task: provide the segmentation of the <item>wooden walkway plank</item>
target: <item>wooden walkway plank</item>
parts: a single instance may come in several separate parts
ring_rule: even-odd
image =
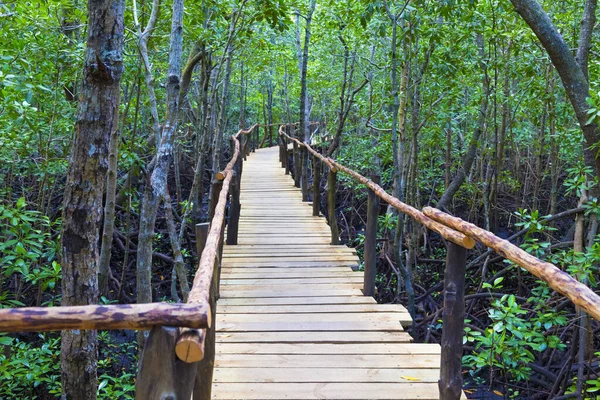
[[[216,355],[212,398],[217,399],[437,399],[441,348],[436,344],[415,344],[404,328],[413,322],[404,306],[396,304],[380,304],[362,293],[364,274],[358,271],[359,260],[355,249],[331,244],[330,230],[323,216],[313,217],[311,203],[302,202],[301,190],[295,187],[291,176],[285,174],[278,161],[279,148],[273,147],[253,152],[244,164],[241,184],[238,246],[224,246],[221,273],[220,298],[217,305],[216,328]]]
[[[218,343],[404,343],[413,341],[409,334],[403,331],[393,331],[389,332],[381,331],[369,331],[365,332],[349,331],[341,332],[337,331],[329,332],[307,331],[303,332],[219,332],[216,339]]]
[[[425,382],[436,383],[439,378],[439,372],[435,369],[408,369],[404,368],[398,369],[383,369],[347,368],[343,369],[321,368],[216,368],[214,374],[214,382],[221,383],[260,383],[264,382],[297,383],[307,382],[312,383],[346,382],[351,383],[359,382],[380,383],[390,383]]]
[[[259,399],[286,399],[295,400],[318,399],[342,399],[346,400],[363,399],[379,400],[384,399],[438,399],[437,388],[437,383],[324,383],[278,383],[268,382],[266,383],[217,383],[213,385],[215,394],[213,399],[246,399],[250,400]]]

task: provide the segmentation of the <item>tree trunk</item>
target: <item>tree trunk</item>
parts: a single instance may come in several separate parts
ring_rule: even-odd
[[[118,128],[111,133],[109,149],[109,167],[107,173],[106,197],[104,211],[104,218],[102,234],[102,240],[99,263],[99,273],[98,277],[100,294],[104,296],[108,296],[108,279],[110,272],[110,260],[111,256],[112,240],[115,224],[115,202],[117,182],[118,152],[118,147],[119,139]]]
[[[596,123],[587,124],[589,105],[586,100],[589,96],[589,85],[586,77],[587,67],[587,56],[589,52],[591,36],[595,19],[596,0],[586,0],[580,35],[578,55],[580,64],[572,53],[569,46],[552,22],[547,14],[536,0],[511,0],[516,11],[525,21],[536,35],[547,52],[563,83],[567,96],[571,103],[585,139],[584,158],[587,165],[595,169],[596,176],[600,176],[600,159],[595,157],[595,151],[590,149],[599,141]]]
[[[309,51],[310,38],[311,34],[310,26],[312,21],[312,17],[316,6],[316,0],[311,0],[310,7],[306,19],[304,43],[300,59],[301,86],[300,103],[300,131],[303,136],[303,141],[307,143],[310,141],[309,118],[309,110],[307,86],[307,70]],[[298,25],[298,36],[300,29]],[[299,35],[296,40],[299,42]]]
[[[120,97],[120,81],[123,70],[122,60],[125,0],[89,0],[88,38],[84,65],[83,80],[70,165],[65,188],[61,240],[62,260],[62,280],[63,306],[96,304],[98,300],[99,229],[103,211],[102,200],[105,187],[110,137],[118,128],[118,113]],[[97,333],[93,331],[63,331],[61,346],[61,377],[64,399],[96,399],[97,381]]]
[[[155,222],[160,200],[167,190],[167,176],[173,153],[173,142],[177,126],[180,94],[180,89],[183,19],[183,0],[174,0],[173,5],[167,90],[167,113],[161,135],[161,139],[157,149],[156,163],[147,182],[141,209],[137,256],[137,303],[152,303],[152,290],[151,286],[152,268],[152,244],[154,236]],[[143,346],[147,333],[141,332],[137,336],[140,350]]]

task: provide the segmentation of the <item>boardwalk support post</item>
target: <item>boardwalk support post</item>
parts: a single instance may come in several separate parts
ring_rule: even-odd
[[[259,133],[259,127],[256,128],[255,136],[255,140],[256,146],[255,144],[255,149],[259,149],[260,148]]]
[[[285,150],[284,155],[285,153],[285,174],[288,175],[290,174],[290,152],[288,149],[289,142],[287,138],[284,138],[284,142]]]
[[[309,164],[308,159],[308,151],[303,145],[300,149],[301,169],[302,169],[301,178],[302,200],[304,202],[308,202],[309,200],[308,175],[308,169],[309,171],[308,164]]]
[[[375,296],[376,269],[377,261],[377,253],[376,249],[377,245],[377,229],[380,199],[372,189],[368,189],[367,219],[364,246],[364,283],[363,292],[365,296]],[[379,176],[374,174],[371,179],[374,183],[379,184]]]
[[[239,158],[234,167],[234,176],[231,184],[230,213],[227,234],[227,245],[237,245],[238,241],[239,221],[241,208],[240,199],[241,179]]]
[[[223,185],[223,182],[217,179],[214,179],[212,183],[211,198],[210,197],[209,210],[209,221],[212,221],[219,198],[220,193]]]
[[[318,160],[316,156],[312,156],[313,166],[313,193],[312,206],[313,214],[311,215],[318,217],[320,214],[320,191],[321,171],[320,160]]]
[[[215,324],[213,323],[210,328],[206,328],[206,334],[204,344],[204,355],[201,361],[197,362],[197,372],[194,387],[194,394],[193,399],[198,399],[209,400],[211,396],[212,383],[214,367],[215,349]],[[198,255],[202,254],[207,239],[209,228],[209,223],[196,224],[196,243]],[[217,270],[219,261],[215,260],[215,271],[210,291],[210,304],[212,315],[212,321],[215,321],[216,307],[216,281],[218,278]]]
[[[135,400],[160,399],[170,398],[176,400],[190,399],[194,388],[194,377],[198,375],[198,363],[186,363],[178,359],[174,350],[179,331],[177,328],[157,326],[152,329],[146,341],[141,359],[135,387],[136,391]]]
[[[279,161],[281,165],[282,169],[284,166],[284,154],[283,137],[282,135],[278,135],[278,139],[279,155]]]
[[[293,142],[293,163],[294,169],[293,173],[294,183],[295,187],[296,187],[300,188],[301,168],[301,164],[299,160],[299,151],[298,146],[296,142]]]
[[[466,260],[467,250],[461,246],[448,241],[444,285],[443,327],[441,345],[441,365],[439,385],[440,400],[457,400],[461,398],[462,390],[462,374],[463,336],[465,309],[464,295]]]
[[[335,204],[336,196],[336,183],[337,175],[336,171],[330,169],[328,176],[328,222],[330,226],[331,232],[331,245],[340,245],[339,233],[336,215],[336,208]]]

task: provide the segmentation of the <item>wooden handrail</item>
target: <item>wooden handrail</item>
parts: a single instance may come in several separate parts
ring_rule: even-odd
[[[261,125],[257,123],[256,123],[246,130],[242,129],[241,129],[233,136],[237,139],[241,134],[245,135],[251,133],[256,127],[260,126],[264,126],[266,125]],[[233,161],[233,158],[232,159]]]
[[[518,265],[545,282],[554,290],[568,298],[577,306],[584,310],[600,322],[600,297],[588,287],[557,267],[553,264],[543,261],[509,242],[473,224],[434,208],[425,206],[423,213],[433,219],[468,235],[477,241],[490,248],[500,255]]]
[[[149,304],[90,305],[82,306],[46,307],[33,307],[0,309],[0,332],[32,332],[66,330],[100,330],[127,329],[146,330],[158,325],[180,327],[205,328],[211,324],[209,308],[204,304],[149,303]]]
[[[331,171],[336,172],[336,167],[329,161],[331,160],[327,158],[313,149],[309,144],[302,142],[295,138],[291,137],[285,133],[284,129],[283,129],[285,125],[281,125],[279,129],[280,135],[285,137],[290,140],[294,142],[299,146],[306,148],[312,155],[316,157],[324,163]]]
[[[238,137],[252,132],[259,124],[255,124],[247,130],[240,129],[236,134],[231,136],[234,146],[234,152],[231,159],[223,170],[216,174],[217,179],[222,180],[222,186],[211,222],[205,246],[200,258],[199,265],[188,298],[188,304],[210,304],[210,293],[213,276],[216,272],[215,267],[222,238],[222,233],[225,221],[225,213],[227,202],[227,198],[232,180],[234,176],[234,167],[241,153],[241,146]],[[200,361],[204,356],[204,345],[206,337],[206,329],[198,330],[182,329],[178,338],[175,349],[178,358],[184,362],[191,363]]]
[[[311,148],[311,146],[287,135],[284,130],[283,124],[279,129],[279,134],[297,143],[297,145],[304,147],[312,154],[320,160],[332,171],[341,171],[349,175],[355,180],[367,186],[380,198],[398,210],[410,216],[418,222],[430,229],[440,234],[442,237],[468,249],[474,248],[475,242],[473,239],[455,230],[445,226],[429,218],[417,209],[402,202],[398,199],[390,195],[382,188],[369,179],[346,167],[330,158],[325,157]]]
[[[375,192],[378,197],[385,201],[393,207],[407,215],[411,216],[415,220],[430,229],[438,233],[446,239],[467,249],[471,249],[475,246],[475,241],[466,235],[429,218],[420,211],[413,207],[388,194],[384,189],[367,178],[329,158],[329,162],[339,170],[349,175],[355,180],[365,185]]]

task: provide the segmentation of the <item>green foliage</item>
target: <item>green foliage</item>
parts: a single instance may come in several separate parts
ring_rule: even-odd
[[[56,258],[58,243],[50,237],[55,228],[48,218],[37,211],[27,209],[25,199],[20,197],[14,207],[0,206],[0,270],[3,277],[8,278],[16,274],[23,281],[34,285],[38,285],[43,293],[48,289],[54,293],[61,276],[61,270]],[[54,302],[54,294],[50,301]]]
[[[60,336],[40,334],[37,341],[31,343],[0,335],[0,350],[7,346],[4,352],[0,351],[0,379],[3,383],[0,387],[0,398],[12,399],[17,398],[27,399],[46,398],[50,395],[59,398],[61,393],[60,378]],[[135,342],[116,342],[108,331],[101,331],[99,335],[100,358],[98,362],[99,379],[98,398],[109,400],[117,399],[126,400],[135,399],[135,371],[137,350]],[[127,360],[127,364],[123,364],[123,360]]]
[[[107,400],[112,399],[133,400],[135,397],[135,368],[137,365],[137,347],[136,343],[127,341],[119,342],[112,338],[108,331],[99,332],[100,351],[100,358],[98,362],[99,376],[98,398]],[[128,368],[125,367],[123,361],[126,361]]]
[[[527,238],[532,236],[537,233],[548,233],[557,229],[547,225],[546,220],[551,216],[539,216],[539,210],[533,210],[530,212],[526,209],[518,209],[518,211],[514,214],[522,221],[515,223],[515,226],[527,230],[525,237]]]
[[[12,345],[8,349],[11,355],[7,356],[0,351],[0,378],[3,383],[0,387],[0,398],[11,398],[34,399],[47,394],[58,396],[61,392],[60,383],[60,338],[40,334],[39,338],[42,342],[40,346],[15,339]]]
[[[589,177],[593,172],[591,168],[586,166],[579,166],[567,169],[568,176],[564,183],[566,195],[574,194],[578,197],[581,197],[582,193],[588,191],[591,187],[595,186],[595,182],[589,181]]]
[[[531,371],[529,364],[535,360],[534,352],[541,352],[548,348],[564,347],[557,336],[546,334],[555,324],[562,325],[566,324],[566,318],[555,315],[553,319],[548,319],[544,316],[532,319],[523,316],[528,313],[517,301],[515,295],[503,295],[500,299],[494,300],[488,314],[492,324],[480,335],[476,335],[471,332],[466,332],[468,337],[476,344],[474,354],[466,355],[463,359],[464,364],[473,370],[469,371],[473,374],[479,373],[485,368],[498,368],[503,375],[517,381],[527,380]]]

